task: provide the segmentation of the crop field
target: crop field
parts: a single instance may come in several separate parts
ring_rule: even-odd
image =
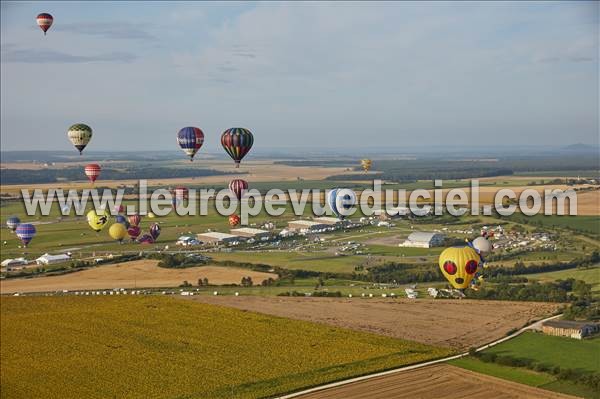
[[[328,298],[245,296],[202,296],[182,297],[193,301],[225,306],[282,317],[322,323],[338,327],[349,328],[433,345],[465,350],[472,346],[482,345],[505,336],[511,329],[520,328],[527,323],[549,316],[558,309],[559,304],[532,302],[525,302],[427,299],[413,300],[402,298]]]
[[[598,293],[600,290],[600,265],[596,265],[585,269],[572,269],[543,273],[524,275],[524,276],[531,280],[537,280],[541,282],[552,281],[563,279],[573,278],[577,280],[581,280],[592,285],[592,291]]]
[[[90,398],[123,397],[255,398],[275,395],[322,383],[449,355],[450,350],[417,343],[302,321],[297,321],[205,304],[201,304],[163,297],[122,297],[49,297],[3,298],[0,304],[1,317],[0,379],[3,397],[81,397]]]

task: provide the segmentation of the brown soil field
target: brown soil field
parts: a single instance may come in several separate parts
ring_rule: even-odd
[[[420,398],[420,399],[455,398],[486,399],[490,398],[513,399],[545,399],[574,398],[571,396],[557,393],[477,373],[446,364],[440,364],[417,369],[395,373],[299,396],[298,399],[344,399],[348,398],[359,399]]]
[[[278,278],[276,274],[257,272],[246,269],[231,267],[204,266],[181,269],[170,269],[158,267],[156,260],[141,260],[111,265],[102,266],[64,275],[23,279],[17,279],[1,280],[0,285],[0,293],[25,292],[38,292],[68,290],[79,290],[125,288],[178,287],[185,280],[195,285],[199,278],[207,278],[210,284],[220,285],[225,284],[240,283],[242,277],[250,276],[255,283],[259,283],[270,277],[274,279]]]
[[[324,298],[291,297],[225,296],[220,297],[206,296],[197,296],[188,299],[207,303],[221,305],[278,316],[322,323],[435,345],[464,350],[472,346],[480,346],[502,337],[512,328],[520,328],[527,323],[550,315],[558,308],[559,304],[527,302],[489,301],[466,300],[400,299]]]

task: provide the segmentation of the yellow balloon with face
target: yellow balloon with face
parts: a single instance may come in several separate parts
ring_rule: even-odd
[[[97,213],[95,210],[92,210],[87,213],[87,221],[89,225],[94,231],[98,232],[102,230],[104,226],[108,223],[109,215],[103,210]]]
[[[477,271],[480,260],[480,256],[471,246],[461,246],[457,247],[451,247],[444,250],[439,257],[439,266],[442,273],[454,288],[459,289],[463,289],[467,288]]]

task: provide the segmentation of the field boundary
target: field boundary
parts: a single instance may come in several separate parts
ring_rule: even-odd
[[[373,378],[394,374],[399,372],[412,370],[464,357],[469,355],[469,351],[440,359],[439,359],[411,365],[389,370],[361,376],[310,388],[305,390],[292,393],[276,397],[278,399],[289,399],[316,392],[349,384],[364,381]],[[535,322],[522,328],[515,332],[509,335],[489,343],[477,348],[476,351],[479,352],[514,338],[525,332],[533,329],[537,326],[546,321],[562,317],[562,313]]]

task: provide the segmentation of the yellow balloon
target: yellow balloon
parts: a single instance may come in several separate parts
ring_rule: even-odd
[[[149,218],[155,218],[156,216],[153,212],[149,212],[148,215]]]
[[[108,222],[110,216],[103,210],[98,213],[94,210],[92,210],[87,213],[87,220],[89,225],[93,230],[97,232],[101,231]]]
[[[127,230],[123,224],[119,223],[115,223],[109,227],[109,234],[112,238],[116,240],[121,241],[128,235]]]
[[[364,171],[367,172],[370,170],[372,163],[373,162],[369,159],[362,159],[361,161],[361,165]]]
[[[479,254],[470,246],[461,246],[457,247],[451,247],[444,250],[439,257],[439,267],[444,276],[455,289],[463,289],[467,288],[477,271],[480,260]]]

